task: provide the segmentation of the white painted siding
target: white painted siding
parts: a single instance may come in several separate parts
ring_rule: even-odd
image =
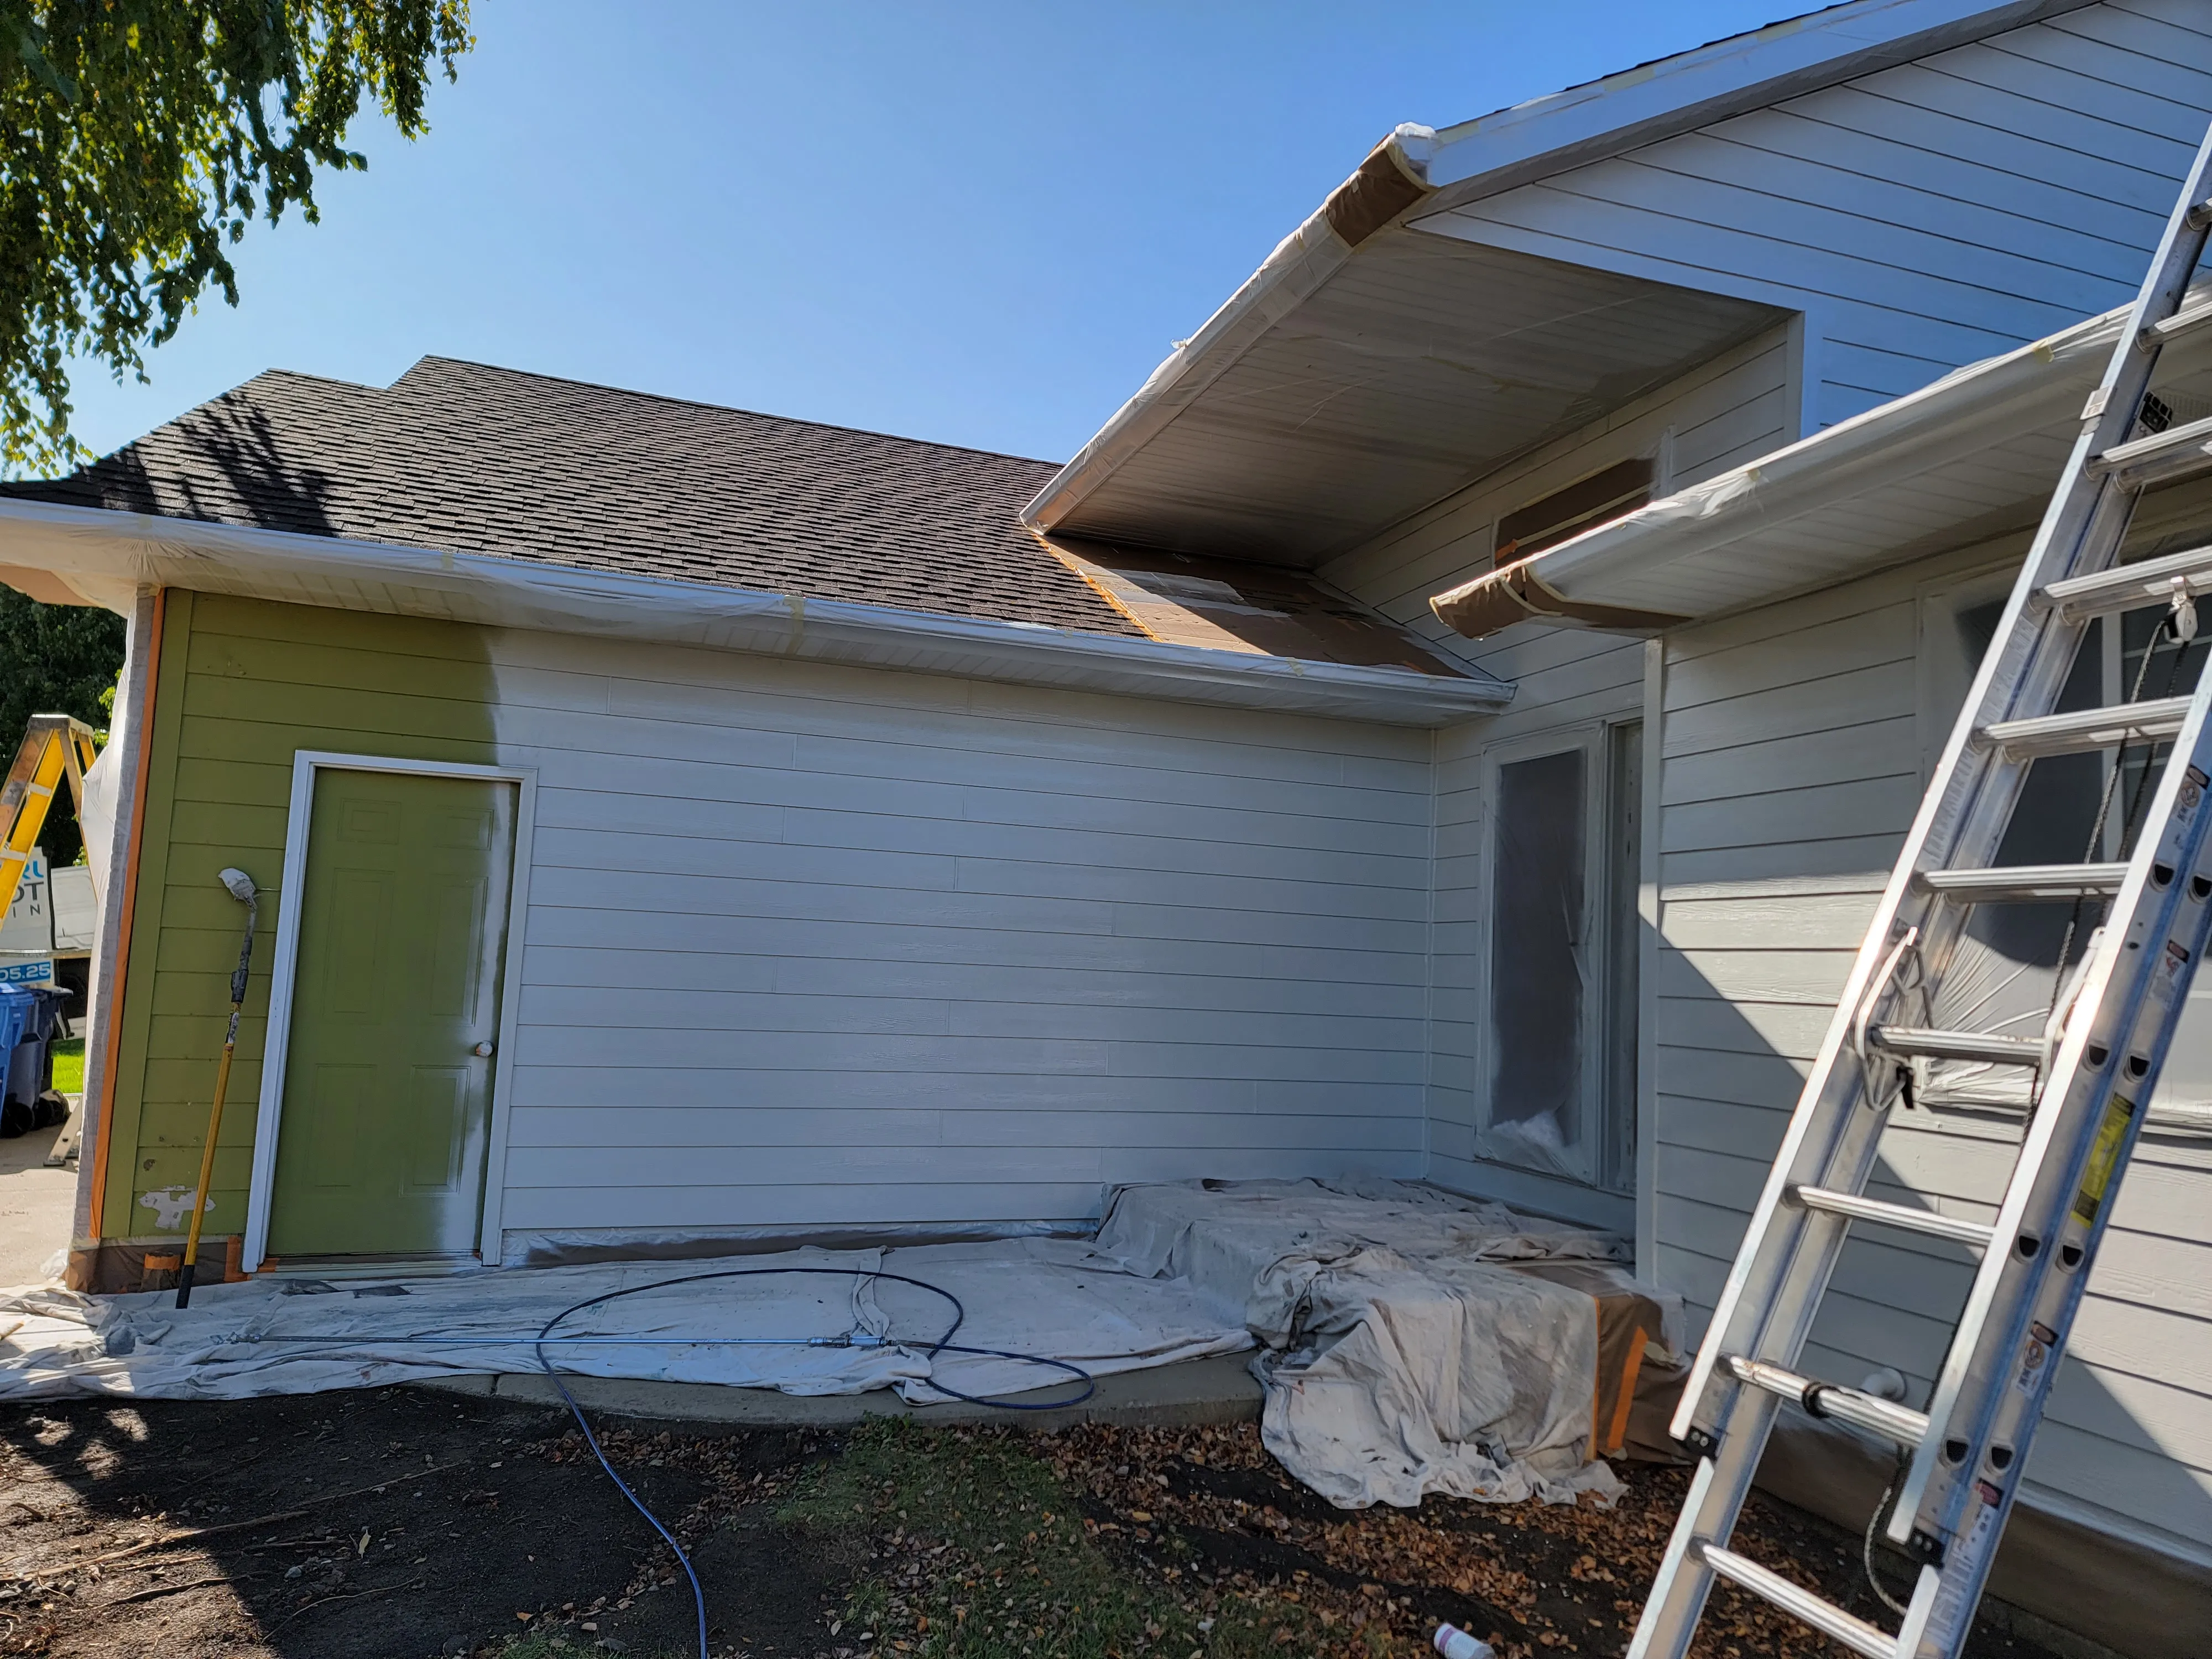
[[[914,1224],[1092,1216],[1105,1182],[1364,1170],[1411,1176],[1421,1171],[1431,738],[1424,732],[519,633],[492,634],[501,760],[540,771],[503,1220],[506,1230]]]
[[[1923,786],[1917,595],[1929,580],[2020,552],[2017,542],[1974,550],[1669,635],[1665,646],[1660,971],[1656,998],[1656,1264],[1662,1281],[1686,1295],[1699,1323],[1711,1306]],[[2034,1499],[2203,1560],[2212,1530],[2212,1140],[2147,1133],[2126,1181],[2029,1473]],[[1931,1242],[1862,1237],[1849,1246],[1806,1360],[1813,1372],[1853,1382],[1875,1364],[1893,1364],[1925,1389],[1972,1273],[1969,1253]],[[1899,1114],[1885,1137],[1875,1193],[1987,1220],[2011,1163],[2012,1132],[1987,1120]]]
[[[2212,110],[2212,17],[2191,0],[2109,0],[1490,197],[1423,222],[1425,228],[1489,245],[1785,306],[1806,312],[1813,329],[1811,423],[1832,424],[1971,362],[2047,334],[2130,297]]]
[[[1791,330],[1781,327],[1725,354],[1668,387],[1522,459],[1325,568],[1322,575],[1448,652],[1516,684],[1516,701],[1504,715],[1440,732],[1436,741],[1436,890],[1431,949],[1431,1177],[1439,1182],[1628,1230],[1627,1203],[1474,1158],[1485,1073],[1480,1037],[1486,994],[1482,876],[1486,827],[1480,793],[1486,748],[1539,734],[1636,718],[1642,706],[1643,644],[1615,635],[1529,625],[1477,642],[1450,634],[1429,612],[1426,598],[1490,567],[1498,518],[1594,471],[1632,456],[1664,455],[1674,485],[1692,483],[1786,443],[1795,436]]]

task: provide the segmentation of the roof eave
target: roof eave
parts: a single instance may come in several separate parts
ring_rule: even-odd
[[[1437,726],[1498,712],[1512,699],[1512,686],[1474,670],[1457,678],[1214,650],[1054,628],[583,569],[554,564],[17,500],[0,501],[0,580],[17,587],[59,586],[83,602],[126,612],[141,587],[173,586],[287,602],[636,641],[763,653],[876,668],[1416,726]]]

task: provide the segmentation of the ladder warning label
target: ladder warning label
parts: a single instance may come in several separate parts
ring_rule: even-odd
[[[2029,1339],[2023,1347],[2020,1366],[2014,1379],[2014,1388],[2023,1395],[2032,1395],[2044,1367],[2057,1347],[2057,1334],[2039,1322],[2031,1325]]]
[[[2190,952],[2176,941],[2168,940],[2157,968],[2159,988],[2169,997],[2176,994],[2182,985],[2190,960]]]
[[[1980,1500],[1976,1514],[1948,1556],[1926,1627],[1926,1640],[1948,1650],[1955,1641],[1969,1607],[1969,1589],[1978,1591],[1980,1562],[1994,1540],[2002,1498],[2002,1492],[1984,1481],[1976,1481],[1974,1489]]]
[[[2091,1151],[2082,1184],[2073,1204],[2072,1213],[2086,1225],[2094,1226],[2107,1195],[2130,1123],[2136,1109],[2135,1103],[2116,1093],[2111,1097]]]

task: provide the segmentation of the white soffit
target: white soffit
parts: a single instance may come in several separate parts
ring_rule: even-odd
[[[1452,675],[1305,660],[729,587],[585,570],[545,562],[469,555],[23,501],[0,501],[0,580],[44,601],[94,604],[127,614],[140,588],[167,586],[346,610],[775,655],[876,668],[1407,726],[1436,726],[1498,712],[1511,700],[1513,686],[1471,666]]]
[[[2077,432],[2084,398],[2099,382],[2124,313],[2117,310],[2025,348],[1965,368],[1924,388],[1586,533],[1529,562],[1545,587],[1572,602],[1690,618],[1745,608],[2034,522]],[[2203,336],[2167,349],[2157,383],[2201,396],[2212,379],[2212,343]],[[1431,600],[1442,608],[1465,587]]]
[[[1038,530],[1313,568],[1534,447],[1612,410],[1786,314],[1764,307],[1489,249],[1437,249],[1408,221],[1973,39],[2078,9],[2092,0],[1852,0],[1443,129],[1402,125],[1170,356],[1029,505],[1024,519]]]
[[[1775,307],[1395,227],[1380,231],[1293,310],[1274,322],[1176,411],[1170,422],[1127,455],[1050,524],[1053,532],[1311,568],[1470,483],[1509,459],[1595,420],[1785,317]]]

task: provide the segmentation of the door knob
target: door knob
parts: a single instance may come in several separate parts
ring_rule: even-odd
[[[495,1051],[493,1043],[488,1041],[483,1041],[475,1044],[472,1052],[477,1058],[487,1058],[491,1057]]]

